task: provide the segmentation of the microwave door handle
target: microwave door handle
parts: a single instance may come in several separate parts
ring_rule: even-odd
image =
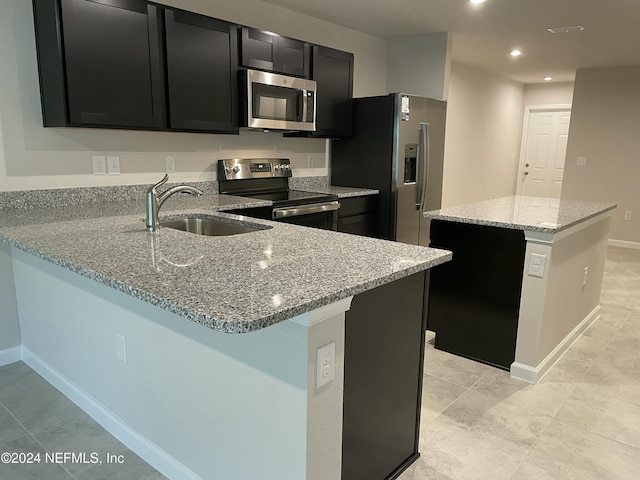
[[[306,103],[304,100],[304,93],[306,93],[302,90],[298,90],[297,93],[297,104],[298,120],[296,121],[301,122],[305,117],[306,119]]]

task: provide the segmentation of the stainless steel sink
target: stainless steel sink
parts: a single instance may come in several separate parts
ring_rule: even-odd
[[[232,222],[204,217],[205,218],[183,218],[172,220],[163,221],[158,224],[162,227],[171,228],[201,235],[210,236],[226,236],[252,232],[271,228],[270,226],[260,225],[250,226]]]

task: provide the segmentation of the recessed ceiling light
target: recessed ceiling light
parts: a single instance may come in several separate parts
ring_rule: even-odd
[[[570,33],[584,31],[585,29],[583,26],[579,25],[574,25],[572,26],[564,26],[546,28],[548,32],[556,34],[559,33]]]
[[[551,81],[552,79],[552,77],[550,76],[545,76],[544,79],[546,81]]]
[[[511,51],[510,54],[513,57],[518,57],[522,55],[522,52],[519,50],[515,49]]]
[[[475,4],[480,4],[485,2],[487,0],[470,0],[470,3]]]

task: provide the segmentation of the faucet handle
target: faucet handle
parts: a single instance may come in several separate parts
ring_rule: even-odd
[[[168,174],[164,174],[166,175],[157,183],[151,187],[148,191],[150,193],[155,193],[157,188],[161,186],[167,182],[169,178]]]

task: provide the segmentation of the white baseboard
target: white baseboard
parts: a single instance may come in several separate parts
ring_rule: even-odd
[[[516,362],[512,363],[510,370],[511,376],[534,384],[540,381],[543,377],[581,335],[587,329],[599,318],[600,305],[598,305],[548,354],[542,362],[536,366],[532,366]]]
[[[22,360],[91,417],[116,438],[157,470],[170,479],[191,480],[202,480],[201,477],[134,430],[83,391],[71,381],[39,357],[23,346],[21,350],[22,354]]]
[[[6,365],[22,360],[21,347],[20,345],[2,350],[0,350],[0,367]]]
[[[640,249],[640,243],[638,242],[633,242],[620,240],[610,239],[608,241],[608,246],[627,248],[634,249]]]

